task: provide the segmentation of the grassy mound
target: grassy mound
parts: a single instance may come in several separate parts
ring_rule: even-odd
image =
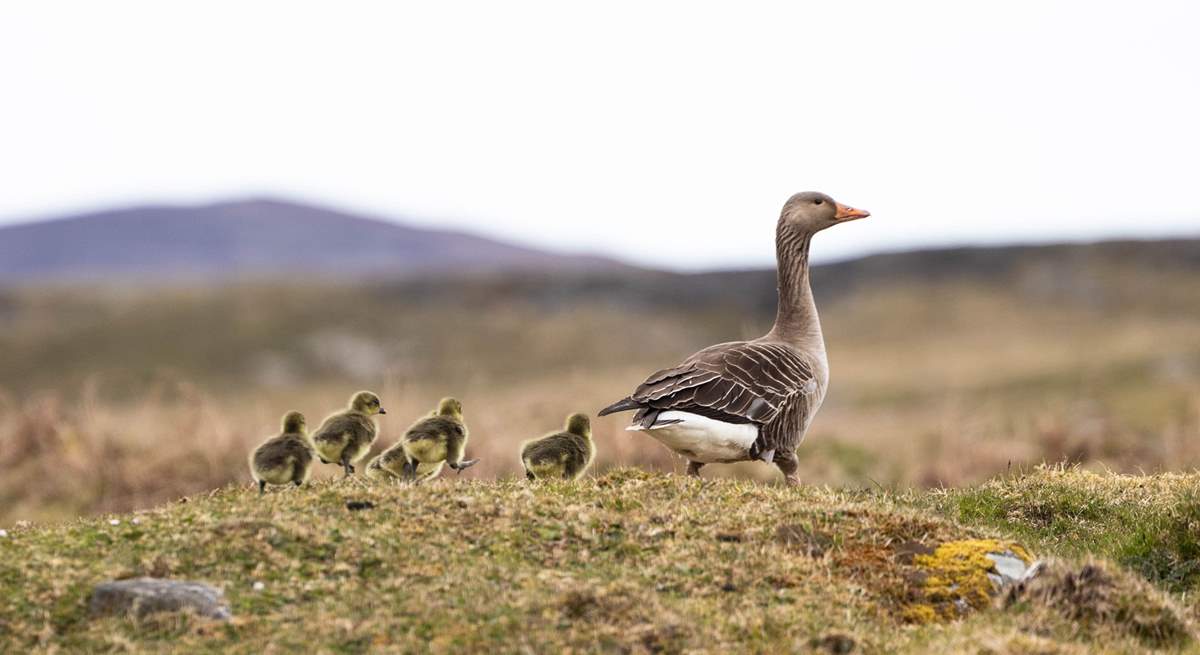
[[[1034,474],[993,480],[975,488],[945,491],[941,509],[964,523],[991,526],[1045,551],[1071,555],[1097,554],[1108,557],[1167,589],[1182,593],[1200,588],[1200,474],[1165,474],[1150,476],[1117,475],[1062,467],[1041,467]]]
[[[337,480],[258,495],[247,487],[229,487],[146,512],[88,520],[56,527],[16,529],[0,543],[0,627],[0,652],[63,649],[70,651],[311,652],[1084,652],[1195,648],[1190,620],[1168,579],[1145,581],[1138,566],[1077,556],[1022,512],[1048,498],[1047,485],[1069,485],[1075,472],[1045,471],[960,492],[923,493],[846,492],[810,487],[797,489],[728,480],[696,480],[624,469],[572,484],[442,479],[416,487]],[[87,617],[87,594],[99,580],[141,575],[200,580],[224,587],[236,618],[227,624],[187,616],[161,616],[143,620]],[[1062,554],[1045,578],[1027,584],[997,605],[964,580],[979,580],[968,565],[982,549],[1027,546],[1033,555]],[[973,610],[912,621],[914,605],[934,601]],[[1113,555],[1103,524],[1076,525],[1104,555]],[[945,564],[957,578],[931,585],[929,572]],[[1079,490],[1112,503],[1107,486]],[[1178,545],[1168,540],[1151,544],[1175,553]],[[1147,502],[1144,511],[1170,513]]]

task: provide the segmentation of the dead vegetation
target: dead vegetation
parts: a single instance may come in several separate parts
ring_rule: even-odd
[[[1082,630],[1104,631],[1132,637],[1151,648],[1176,648],[1186,645],[1195,636],[1188,614],[1161,591],[1152,587],[1149,583],[1101,561],[1087,560],[1077,565],[1055,560],[1047,563],[1038,576],[1009,590],[1002,602],[1007,609],[1018,607],[1035,615],[1053,615],[1052,620],[1074,623]]]
[[[246,285],[220,289],[105,290],[35,289],[0,292],[0,525],[149,506],[246,478],[245,452],[277,429],[279,416],[296,408],[317,422],[359,387],[379,390],[388,408],[377,448],[392,444],[406,425],[445,394],[462,398],[472,434],[469,455],[483,460],[463,476],[484,479],[519,473],[518,443],[553,430],[570,411],[593,411],[621,396],[650,371],[717,341],[757,336],[772,320],[773,281],[757,272],[686,277],[649,274],[633,279],[578,276],[415,281],[359,286]],[[823,268],[816,286],[835,292],[820,300],[833,373],[830,394],[800,451],[802,480],[852,488],[959,487],[1045,462],[1066,462],[1126,472],[1189,470],[1200,462],[1200,289],[1193,273],[1169,268],[1050,270],[1038,264],[997,279],[968,275],[912,280],[912,272],[888,276]],[[625,433],[621,415],[595,421],[596,471],[623,465],[682,472],[683,464],[646,437]],[[705,474],[774,478],[771,466],[706,467]],[[317,477],[334,475],[332,468],[317,466]]]

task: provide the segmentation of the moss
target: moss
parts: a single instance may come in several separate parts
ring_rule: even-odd
[[[915,578],[917,583],[913,600],[903,608],[901,615],[907,621],[921,623],[958,618],[970,612],[990,606],[993,594],[998,591],[988,574],[996,574],[995,564],[988,553],[1012,553],[1029,565],[1033,560],[1029,553],[1020,545],[995,539],[968,539],[943,543],[930,553],[914,555],[913,564],[918,572]]]
[[[1178,593],[1200,588],[1200,477],[1195,475],[1165,474],[1150,476],[1135,476],[1095,473],[1076,467],[1040,467],[1029,474],[999,478],[973,489],[944,491],[940,508],[963,523],[1001,530],[1042,550],[1068,555],[1094,554],[1110,557],[1163,588]]]

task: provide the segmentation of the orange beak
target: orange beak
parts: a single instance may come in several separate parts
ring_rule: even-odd
[[[846,206],[836,202],[836,211],[835,218],[840,221],[849,221],[864,218],[870,216],[869,211]]]

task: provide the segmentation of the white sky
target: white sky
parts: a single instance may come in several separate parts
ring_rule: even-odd
[[[459,227],[538,245],[615,254],[641,263],[682,268],[770,264],[777,209],[791,192],[816,188],[873,213],[873,218],[828,231],[814,246],[820,259],[920,245],[1095,238],[1114,235],[1200,234],[1200,2],[1004,2],[622,3],[459,3],[245,2],[59,2],[30,0],[0,5],[0,222],[149,201],[198,202],[249,194],[286,196],[443,227]]]

